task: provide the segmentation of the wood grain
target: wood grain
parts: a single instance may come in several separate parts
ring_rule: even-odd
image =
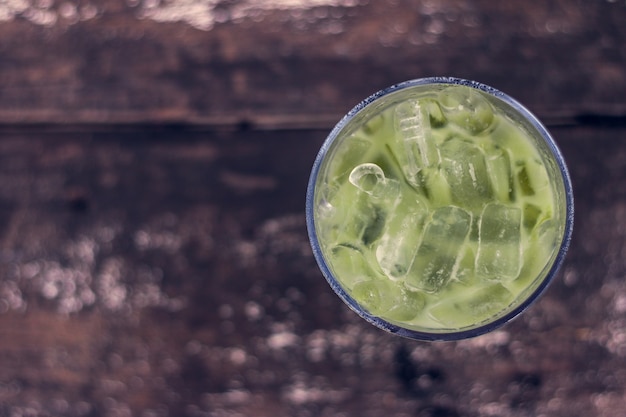
[[[295,8],[280,0],[186,1],[8,1],[0,3],[0,416],[262,416],[357,416],[406,415],[424,417],[614,416],[626,407],[626,284],[626,25],[626,3],[619,1],[557,1],[495,2],[488,0],[394,1],[320,0],[317,7]],[[514,322],[483,337],[452,343],[416,343],[379,331],[352,313],[329,288],[313,259],[305,227],[304,200],[311,165],[330,128],[353,105],[376,90],[407,79],[432,75],[452,75],[483,81],[519,99],[548,124],[568,163],[575,192],[576,224],[571,248],[560,274],[542,298]]]
[[[337,119],[360,100],[382,88],[412,78],[441,75],[457,76],[487,83],[517,98],[543,117],[562,117],[583,113],[623,115],[626,81],[623,64],[626,58],[625,34],[626,6],[621,2],[528,1],[522,6],[496,5],[487,0],[469,2],[460,0],[396,2],[350,2],[351,7],[314,7],[307,9],[249,11],[241,17],[235,16],[237,2],[196,12],[207,19],[222,9],[222,21],[202,30],[185,21],[162,22],[150,18],[144,2],[134,6],[120,0],[98,4],[96,17],[71,23],[59,16],[52,26],[37,25],[18,15],[14,20],[0,22],[0,123],[105,123],[174,122],[201,124],[236,124],[246,122],[264,126],[290,124],[290,118],[316,126]]]

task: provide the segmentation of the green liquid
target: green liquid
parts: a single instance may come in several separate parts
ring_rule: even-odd
[[[559,194],[558,171],[542,141],[533,138],[530,131],[480,91],[463,86],[451,86],[432,91],[417,92],[401,101],[393,101],[360,119],[359,124],[347,128],[330,149],[320,171],[315,192],[315,225],[322,252],[335,277],[355,301],[371,314],[408,328],[424,331],[443,332],[475,327],[493,320],[509,311],[531,294],[545,276],[556,255],[559,239],[563,232],[563,212],[558,208]]]

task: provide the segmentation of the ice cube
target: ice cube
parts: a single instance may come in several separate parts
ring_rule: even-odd
[[[359,165],[352,170],[349,176],[349,181],[358,191],[356,200],[347,205],[353,206],[355,219],[346,218],[347,223],[356,222],[357,234],[365,245],[369,245],[378,239],[381,235],[388,215],[393,212],[401,198],[400,185],[398,181],[385,177],[383,170],[378,165],[371,163],[365,163]]]
[[[394,112],[397,139],[400,143],[399,150],[396,155],[402,168],[408,182],[413,185],[419,185],[419,180],[417,174],[422,168],[437,165],[440,159],[437,146],[431,132],[430,119],[421,106],[418,100],[413,99],[398,104]]]
[[[319,196],[317,202],[317,208],[314,212],[317,232],[320,236],[320,241],[325,241],[334,242],[336,233],[336,223],[341,216],[338,209],[335,205],[338,202],[336,196],[337,187],[328,183],[326,187],[320,187],[319,192]]]
[[[531,183],[527,168],[525,164],[518,169],[517,176],[519,190],[520,190],[522,195],[527,196],[531,196],[535,194],[535,191]]]
[[[413,319],[424,307],[425,303],[424,294],[408,291],[392,281],[377,279],[375,278],[365,281],[358,282],[354,287],[352,295],[355,300],[371,314],[393,320],[406,321]]]
[[[424,294],[419,292],[409,291],[401,287],[396,287],[399,289],[393,292],[390,301],[391,306],[388,310],[381,314],[382,317],[392,320],[408,321],[416,317],[423,309],[425,305],[425,298]]]
[[[485,206],[479,221],[479,240],[476,261],[476,273],[487,280],[508,281],[518,277],[521,267],[521,218],[522,214],[519,208],[496,203],[490,203]]]
[[[421,184],[421,189],[429,201],[435,206],[441,206],[450,205],[452,202],[451,190],[444,172],[439,167],[435,168],[428,167],[419,172]]]
[[[495,197],[502,202],[510,202],[514,200],[513,182],[513,178],[510,159],[508,152],[500,148],[497,148],[489,151],[486,156],[486,161],[487,169]]]
[[[440,104],[447,119],[463,129],[473,134],[478,134],[488,129],[494,123],[494,116],[492,107],[486,99],[477,91],[471,88],[464,86],[450,86],[440,92],[439,97]]]
[[[519,190],[523,196],[532,196],[545,188],[549,185],[549,181],[545,167],[539,161],[532,159],[522,161],[518,161],[517,178]]]
[[[373,273],[372,269],[367,260],[362,248],[346,243],[334,246],[330,251],[330,265],[332,265],[333,272],[335,276],[346,288],[351,289],[359,282],[369,280]]]
[[[349,182],[360,190],[368,194],[373,195],[382,184],[383,187],[386,180],[383,170],[377,165],[373,163],[363,163],[353,168],[349,176]]]
[[[337,243],[347,242],[356,246],[360,246],[366,241],[371,243],[382,230],[385,213],[372,202],[372,198],[366,193],[348,182],[338,190],[330,202],[330,207],[322,212],[317,213],[318,216],[327,216],[326,224],[331,225],[323,230],[326,241]]]
[[[468,207],[473,209],[482,207],[483,204],[492,199],[493,194],[492,187],[487,168],[484,155],[480,148],[474,144],[459,138],[453,137],[446,141],[441,147],[442,159],[442,167],[446,180],[449,185],[453,202],[461,206]]]
[[[460,328],[479,323],[505,310],[513,300],[513,294],[502,285],[497,282],[470,292],[464,291],[450,295],[451,299],[447,298],[434,306],[430,309],[429,313],[435,320],[452,328]]]
[[[544,276],[547,272],[546,266],[553,257],[558,248],[558,236],[562,236],[562,232],[554,218],[546,218],[542,216],[542,218],[529,235],[528,240],[524,246],[523,255],[524,260],[519,278],[511,283],[515,284],[519,283],[523,286],[527,285],[528,278],[533,279],[539,276]]]
[[[368,246],[376,241],[381,235],[385,225],[388,212],[381,207],[376,205],[371,205],[367,214],[367,221],[361,235],[361,240],[364,245]]]
[[[369,280],[359,282],[355,284],[351,295],[357,302],[371,314],[378,315],[390,309],[390,301],[388,295],[393,284],[389,281],[374,278]]]
[[[542,213],[541,208],[533,204],[528,203],[524,205],[523,212],[523,226],[529,231],[533,229],[538,222]]]
[[[429,117],[430,124],[431,128],[436,128],[441,127],[445,125],[447,121],[443,113],[439,104],[435,99],[431,98],[424,98],[420,100],[420,102],[425,110],[425,112]]]
[[[381,167],[373,163],[364,163],[355,167],[351,172],[349,176],[349,182],[361,191],[369,195],[375,201],[382,201],[390,207],[396,204],[401,195],[400,184],[398,181],[391,178],[387,178]]]
[[[405,280],[405,285],[412,290],[419,290],[431,293],[436,293],[442,288],[453,278],[457,265],[458,260],[470,230],[471,222],[471,214],[460,208],[452,206],[448,206],[435,209],[429,222],[426,226],[421,243],[418,249],[411,269]]]
[[[455,280],[467,286],[474,286],[477,282],[475,271],[475,265],[476,251],[475,242],[472,242],[471,237],[471,231],[470,233],[470,237],[467,244],[465,246],[462,254],[459,258],[458,265],[455,275]]]
[[[397,209],[392,211],[388,216],[382,236],[376,249],[376,258],[382,270],[390,279],[395,281],[403,279],[410,268],[418,248],[424,221],[429,209],[427,203],[418,198],[405,201]]]

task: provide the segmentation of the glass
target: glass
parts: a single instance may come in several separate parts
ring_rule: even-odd
[[[315,259],[332,289],[356,313],[375,326],[400,336],[421,340],[454,340],[477,336],[493,330],[520,314],[546,289],[563,262],[573,229],[573,192],[566,164],[554,140],[538,119],[514,99],[489,86],[463,79],[436,77],[408,81],[377,92],[357,105],[335,126],[321,148],[312,168],[306,199],[307,228]]]

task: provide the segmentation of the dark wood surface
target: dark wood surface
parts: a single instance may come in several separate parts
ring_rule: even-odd
[[[495,2],[490,0],[352,1],[94,1],[0,2],[0,416],[407,416],[434,417],[619,416],[626,408],[626,27],[626,4],[622,1],[557,1]],[[312,161],[332,125],[356,103],[376,90],[410,78],[446,74],[485,82],[517,98],[545,121],[568,161],[575,192],[576,218],[572,245],[562,270],[543,297],[518,319],[491,334],[457,343],[419,343],[387,334],[363,322],[336,297],[317,268],[308,243],[304,219],[304,195]]]

